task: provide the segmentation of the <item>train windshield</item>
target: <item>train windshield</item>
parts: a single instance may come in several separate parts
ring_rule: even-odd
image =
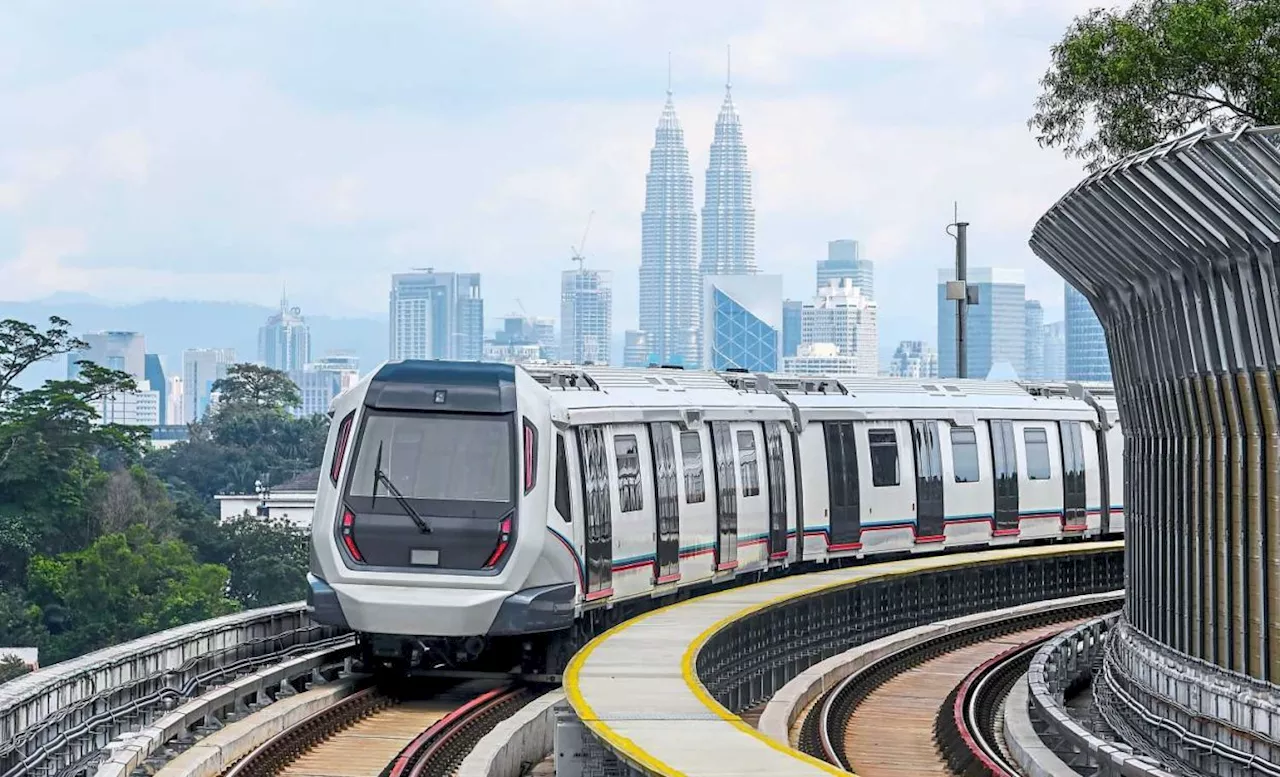
[[[387,497],[390,502],[396,490],[406,499],[457,502],[508,503],[512,501],[513,476],[512,431],[510,418],[505,416],[432,415],[371,413],[365,422],[348,494],[355,497]]]

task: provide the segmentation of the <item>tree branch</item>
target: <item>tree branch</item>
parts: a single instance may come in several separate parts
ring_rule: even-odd
[[[1228,100],[1205,94],[1196,94],[1184,92],[1177,90],[1166,90],[1169,95],[1195,100],[1212,104],[1209,110],[1224,108],[1259,122],[1265,121],[1263,117],[1239,106]],[[1200,117],[1206,114],[1202,113]]]

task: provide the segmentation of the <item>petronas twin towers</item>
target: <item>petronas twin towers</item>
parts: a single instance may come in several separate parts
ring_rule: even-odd
[[[642,217],[642,248],[639,283],[639,327],[648,334],[652,361],[698,367],[701,355],[700,311],[703,276],[755,274],[755,221],[750,174],[740,120],[733,103],[730,83],[726,83],[725,97],[718,116],[707,170],[701,234],[701,263],[695,241],[697,222],[688,153],[670,89],[656,130],[646,182],[645,208]]]

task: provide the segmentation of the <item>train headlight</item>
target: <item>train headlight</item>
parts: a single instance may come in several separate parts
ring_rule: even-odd
[[[502,558],[509,546],[512,526],[512,518],[509,516],[501,522],[499,540],[494,550],[489,558],[484,565],[483,569],[492,569]]]

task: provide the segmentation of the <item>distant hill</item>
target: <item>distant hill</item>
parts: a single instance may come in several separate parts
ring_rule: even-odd
[[[274,311],[270,308],[242,303],[157,300],[133,304],[115,304],[80,295],[56,295],[47,299],[30,302],[0,302],[0,318],[14,318],[36,324],[44,324],[50,316],[57,315],[71,322],[73,332],[78,333],[113,329],[140,332],[146,336],[147,351],[163,355],[167,372],[173,373],[180,369],[182,353],[187,348],[210,347],[233,347],[240,361],[256,360],[258,329]],[[348,350],[358,355],[364,370],[386,359],[388,340],[386,318],[337,318],[304,312],[311,329],[313,357],[318,357],[330,350]],[[19,380],[19,385],[29,387],[50,378],[66,376],[65,358],[32,367]]]

